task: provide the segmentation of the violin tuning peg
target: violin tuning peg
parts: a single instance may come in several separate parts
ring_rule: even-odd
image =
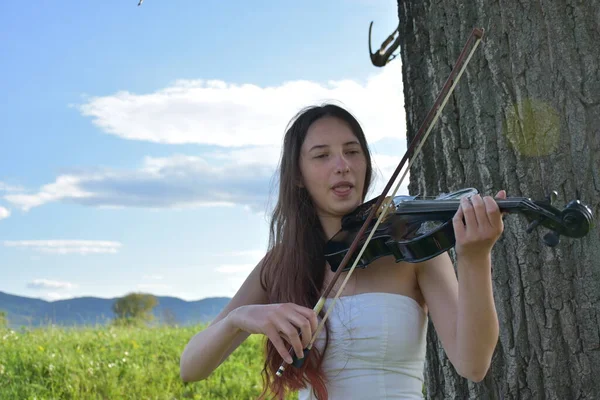
[[[539,219],[532,221],[528,226],[526,230],[527,233],[529,234],[539,225],[540,221]]]
[[[544,235],[543,239],[545,244],[550,247],[555,247],[559,242],[560,241],[559,236],[560,235],[555,232],[549,232]]]
[[[579,189],[576,189],[576,200],[580,200],[580,193]]]
[[[555,189],[554,191],[547,195],[546,200],[551,204],[555,203],[555,202],[558,197],[558,193]]]

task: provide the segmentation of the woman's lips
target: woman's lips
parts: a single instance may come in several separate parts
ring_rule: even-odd
[[[344,197],[350,194],[351,190],[352,190],[353,186],[349,185],[337,185],[332,189],[334,193],[335,194],[340,197]]]

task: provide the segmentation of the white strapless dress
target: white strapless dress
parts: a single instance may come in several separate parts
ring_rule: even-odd
[[[386,293],[364,293],[338,298],[328,317],[330,328],[329,342],[323,365],[326,375],[329,400],[372,399],[423,399],[422,390],[426,347],[427,315],[424,310],[414,299],[402,295]],[[315,400],[310,387],[299,391],[299,400]],[[321,349],[324,344],[325,333],[323,328],[313,347]],[[324,309],[329,309],[333,299],[327,299]]]

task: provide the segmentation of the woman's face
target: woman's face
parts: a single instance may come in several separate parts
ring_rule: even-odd
[[[364,188],[367,165],[366,164],[366,156],[351,128],[343,120],[333,117],[325,117],[316,121],[310,126],[301,149],[300,160],[300,169],[302,176],[302,185],[307,189],[317,209],[317,214],[321,216],[330,216],[341,217],[350,212],[363,202],[362,195]]]

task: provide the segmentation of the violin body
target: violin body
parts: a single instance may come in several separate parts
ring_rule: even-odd
[[[417,200],[417,196],[396,196],[383,206],[381,212],[387,207],[389,211],[373,233],[374,220],[364,233],[368,236],[372,234],[370,241],[362,253],[356,267],[364,268],[379,258],[392,255],[397,262],[417,263],[433,258],[454,247],[455,237],[452,219],[459,208],[461,198],[479,193],[473,187],[442,195],[434,200]],[[544,238],[545,245],[557,246],[559,235],[578,238],[585,236],[590,230],[593,220],[592,210],[578,200],[573,200],[561,211],[552,206],[550,197],[542,201],[533,201],[528,198],[518,198],[496,200],[502,212],[517,212],[523,214],[530,222],[528,234],[539,224],[551,230]],[[332,271],[336,272],[356,235],[377,199],[377,197],[363,204],[342,219],[342,229],[326,243],[325,256]],[[353,264],[357,258],[354,253],[347,265]],[[362,246],[367,238],[363,238],[359,245]],[[349,266],[343,270],[350,270]]]

